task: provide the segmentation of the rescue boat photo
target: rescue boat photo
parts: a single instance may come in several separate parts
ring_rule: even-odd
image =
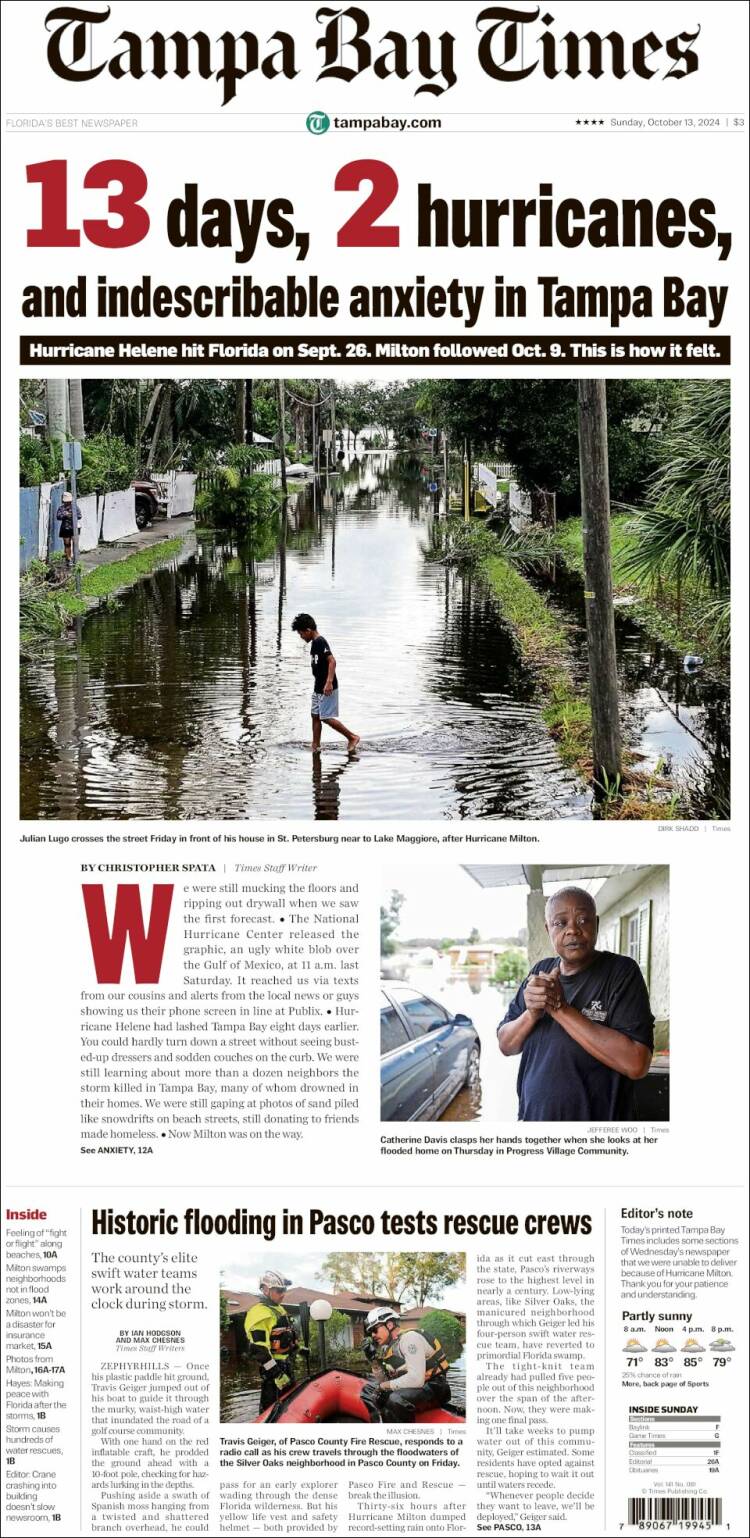
[[[463,1253],[336,1252],[326,1255],[275,1255],[226,1265],[222,1273],[220,1291],[220,1330],[221,1422],[230,1423],[314,1425],[325,1423],[460,1425],[466,1421],[465,1313],[463,1305],[466,1265]]]

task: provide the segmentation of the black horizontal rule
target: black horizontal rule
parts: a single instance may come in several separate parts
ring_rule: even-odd
[[[662,364],[673,366],[729,366],[732,348],[729,336],[685,335],[492,335],[474,336],[436,335],[309,335],[299,332],[294,335],[162,335],[131,333],[127,335],[20,335],[19,362],[24,367],[113,367],[186,366],[198,369],[229,365],[293,364],[297,367],[317,369],[321,364],[343,367],[417,365],[446,369],[457,366],[491,366],[508,363],[518,366],[550,365],[569,368],[602,365],[624,368],[639,368]]]

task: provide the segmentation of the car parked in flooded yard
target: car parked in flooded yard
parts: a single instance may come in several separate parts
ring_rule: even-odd
[[[480,1070],[481,1048],[478,1033],[469,1017],[461,1014],[453,1015],[442,1005],[404,984],[383,980],[381,987],[380,1035],[381,1039],[381,1119],[385,1121],[437,1120],[460,1091],[477,1083]]]

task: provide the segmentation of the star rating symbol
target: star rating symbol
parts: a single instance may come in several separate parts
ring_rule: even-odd
[[[576,119],[576,126],[604,126],[605,121],[603,118],[597,119]]]

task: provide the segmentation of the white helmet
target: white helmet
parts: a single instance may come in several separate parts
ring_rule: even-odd
[[[366,1316],[364,1330],[366,1336],[371,1335],[378,1326],[393,1322],[397,1324],[400,1322],[400,1315],[390,1306],[381,1306],[370,1311]]]
[[[285,1291],[292,1285],[291,1279],[284,1277],[281,1273],[269,1270],[260,1277],[259,1286],[261,1291],[265,1290],[274,1289]]]

